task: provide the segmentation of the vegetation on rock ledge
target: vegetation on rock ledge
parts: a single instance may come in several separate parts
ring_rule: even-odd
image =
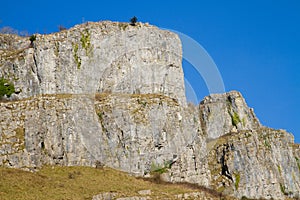
[[[78,55],[78,48],[79,48],[78,44],[73,44],[73,48],[74,52],[73,57],[74,55],[74,59],[77,65],[77,69],[80,69],[81,63],[81,59]]]
[[[236,173],[235,176],[235,189],[238,190],[240,179],[240,173]]]
[[[15,89],[13,84],[9,82],[10,81],[2,77],[0,79],[0,98],[4,97],[5,96],[9,98],[14,92],[15,94]]]
[[[237,123],[238,125],[241,121],[238,114],[235,112],[234,112],[232,116],[231,114],[232,124],[233,126],[237,127]]]
[[[91,36],[88,30],[87,29],[82,33],[81,34],[81,39],[80,39],[82,47],[84,48],[86,52],[86,56],[89,56],[91,53]]]

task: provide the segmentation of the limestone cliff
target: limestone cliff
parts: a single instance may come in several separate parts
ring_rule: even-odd
[[[179,38],[174,34],[140,22],[135,27],[126,23],[100,22],[80,25],[65,31],[48,35],[38,35],[32,44],[29,39],[11,35],[0,35],[0,75],[14,83],[17,93],[0,103],[0,165],[34,170],[45,164],[58,165],[82,165],[95,166],[101,164],[125,171],[138,176],[144,176],[156,171],[162,173],[164,179],[173,182],[188,182],[206,186],[232,196],[253,198],[282,199],[288,197],[300,197],[300,147],[294,143],[292,135],[282,130],[275,130],[262,126],[239,92],[234,91],[224,94],[215,94],[204,98],[199,106],[187,105],[184,93],[183,71],[181,65],[181,44]]]
[[[93,94],[97,92],[137,94],[142,93],[157,93],[176,98],[182,105],[186,104],[181,64],[181,44],[178,36],[170,32],[159,30],[158,28],[145,24],[138,23],[136,26],[131,26],[127,23],[116,23],[110,22],[92,23],[90,22],[85,24],[76,26],[70,30],[48,35],[37,35],[31,49],[29,39],[10,35],[5,35],[1,37],[0,55],[1,63],[0,76],[4,76],[14,81],[15,85],[20,92],[18,96],[22,98],[42,94],[60,94],[64,93],[79,94]]]

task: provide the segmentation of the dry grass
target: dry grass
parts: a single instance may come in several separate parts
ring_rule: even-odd
[[[127,98],[135,101],[139,100],[140,102],[151,103],[155,103],[157,104],[163,101],[164,102],[168,103],[168,104],[177,106],[179,105],[177,100],[173,98],[160,94],[155,94],[157,93],[151,94],[128,94],[114,93],[116,94],[108,93],[96,93],[95,95],[95,99],[100,102],[103,101],[111,99],[123,97],[121,98]]]
[[[102,192],[117,192],[119,197],[138,196],[138,191],[148,189],[152,191],[151,196],[158,199],[171,198],[178,194],[199,191],[199,188],[192,188],[184,185],[170,184],[162,184],[135,178],[125,173],[108,168],[99,169],[88,167],[57,167],[45,166],[37,173],[28,172],[16,169],[11,169],[0,167],[0,200],[16,199],[27,199],[25,200],[36,199],[50,200],[59,199],[70,199],[74,200],[79,199],[92,199],[93,196]]]
[[[231,198],[231,197],[224,195],[221,193],[209,188],[195,184],[189,183],[188,182],[174,183],[166,182],[160,178],[160,174],[159,173],[155,173],[151,178],[137,178],[140,179],[153,183],[166,186],[175,186],[180,187],[186,189],[190,189],[192,190],[204,192],[206,195],[206,196],[210,196],[211,198],[222,199],[224,200],[229,199],[236,199],[233,197]]]

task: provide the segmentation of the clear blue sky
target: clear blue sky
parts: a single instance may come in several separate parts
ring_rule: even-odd
[[[58,31],[57,25],[62,25],[68,28],[84,21],[98,21],[102,20],[127,21],[133,16],[137,16],[139,21],[146,22],[160,27],[173,29],[186,34],[193,38],[203,46],[214,60],[224,80],[226,91],[235,90],[241,91],[249,106],[253,107],[262,124],[275,128],[281,128],[293,133],[297,142],[300,143],[300,104],[300,46],[300,0],[269,0],[225,1],[221,0],[175,1],[159,1],[155,0],[147,1],[107,1],[59,1],[55,0],[49,1],[16,0],[10,1],[1,1],[0,27],[10,26],[20,31],[25,30],[31,33],[48,33]],[[200,76],[194,76],[189,71],[188,63],[184,63],[186,74],[192,82],[193,86],[197,91],[197,95],[201,99],[209,93]]]

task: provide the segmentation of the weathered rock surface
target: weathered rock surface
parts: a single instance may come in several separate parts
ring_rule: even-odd
[[[224,196],[220,197],[216,195],[214,195],[204,191],[200,191],[198,192],[194,192],[186,193],[175,195],[171,198],[164,197],[166,198],[163,198],[169,200],[167,199],[174,200],[172,199],[181,200],[192,200],[190,199],[197,200],[219,200],[220,198],[226,200],[236,200],[236,198],[227,196]],[[160,199],[163,197],[154,196],[156,195],[148,196],[146,195],[150,195],[149,193],[145,194],[139,194],[142,196],[122,197],[115,197],[119,194],[116,193],[108,192],[104,193],[101,193],[92,197],[94,198],[91,200],[110,200],[114,199],[119,200],[145,200],[156,199]],[[151,192],[150,190],[146,190],[146,191],[150,191]]]
[[[206,167],[201,162],[201,152],[205,151],[205,138],[201,130],[199,121],[197,114],[193,108],[181,107],[177,102],[170,98],[163,96],[154,94],[150,95],[109,95],[104,94],[100,95],[96,95],[96,109],[102,129],[103,134],[107,142],[102,152],[106,152],[100,160],[114,167],[128,171],[138,175],[146,174],[155,168],[161,168],[170,167],[174,162],[183,164],[174,166],[172,170],[173,175],[170,179],[176,181],[185,181],[204,184],[208,184]]]
[[[228,195],[238,197],[283,199],[287,197],[300,197],[300,147],[294,143],[292,135],[282,130],[275,130],[262,126],[239,92],[234,91],[223,94],[217,94],[205,97],[198,107],[186,104],[184,92],[183,72],[181,66],[181,45],[179,39],[175,34],[144,24],[133,26],[123,23],[102,22],[79,25],[69,30],[49,35],[37,35],[37,40],[31,45],[29,39],[11,35],[0,35],[0,77],[4,77],[15,84],[17,94],[13,95],[14,101],[0,102],[0,165],[34,170],[45,164],[58,165],[77,165],[100,166],[104,165],[125,171],[138,176],[146,176],[150,173],[163,173],[162,179],[173,182],[189,182],[209,187]],[[193,198],[206,199],[206,198],[182,195],[179,199]],[[94,198],[106,198],[102,194]]]
[[[97,195],[94,195],[92,199],[93,200],[113,200],[117,195],[117,193],[109,192],[104,192],[106,193],[101,193]]]
[[[1,115],[0,127],[1,135],[1,140],[0,163],[2,160],[2,165],[11,166],[21,168],[37,168],[44,164],[81,165],[91,165],[95,162],[89,151],[91,148],[96,157],[100,155],[100,150],[97,145],[99,144],[99,136],[92,134],[99,130],[100,126],[97,122],[97,117],[94,111],[94,99],[87,96],[63,95],[56,95],[29,99],[15,102],[0,103]],[[89,127],[86,130],[85,126]],[[89,150],[86,147],[90,148]]]
[[[202,134],[198,117],[188,108],[181,107],[174,99],[160,95],[131,95],[125,94],[121,95],[99,94],[95,97],[84,95],[50,95],[14,102],[0,103],[2,116],[0,124],[2,135],[0,157],[3,165],[21,168],[35,168],[45,164],[78,165],[90,165],[94,166],[97,162],[141,176],[148,173],[154,168],[169,168],[173,161],[177,162],[172,170],[173,174],[170,179],[176,181],[185,181],[208,185],[206,163],[201,162],[201,152],[205,152],[205,138]]]
[[[231,92],[224,94],[213,94],[204,98],[204,99],[200,104],[200,108],[203,128],[206,132],[208,138],[213,139],[217,138],[227,133],[232,132],[237,132],[243,130],[253,130],[258,128],[261,126],[253,111],[253,109],[248,107],[242,95],[238,92]]]
[[[284,199],[284,195],[299,197],[300,193],[299,182],[300,181],[298,159],[295,155],[293,149],[293,136],[282,130],[275,130],[263,127],[259,129],[251,131],[242,131],[238,134],[230,133],[208,143],[209,149],[209,169],[211,169],[211,183],[214,188],[227,194],[233,194],[238,197],[246,196],[252,198],[265,198]]]
[[[180,104],[185,105],[186,103],[184,88],[183,72],[181,67],[182,53],[179,37],[175,34],[167,31],[163,31],[155,27],[140,23],[136,26],[131,26],[127,23],[116,23],[110,22],[92,23],[90,22],[83,25],[79,25],[69,30],[49,35],[36,35],[33,48],[29,48],[30,42],[28,38],[23,38],[3,36],[2,43],[0,49],[0,77],[4,76],[14,82],[16,87],[22,92],[18,94],[19,98],[28,97],[40,94],[59,94],[63,93],[80,94],[94,94],[94,92],[140,94],[155,93],[162,94],[169,96],[178,100]]]

